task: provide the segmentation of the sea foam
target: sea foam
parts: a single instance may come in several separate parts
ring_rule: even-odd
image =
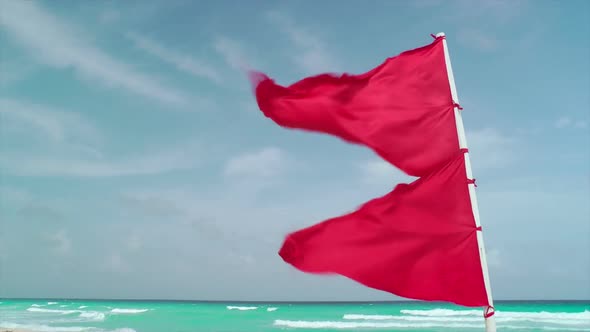
[[[304,321],[282,320],[275,320],[274,325],[295,328],[320,329],[348,329],[371,328],[430,328],[441,327],[441,324],[431,323],[421,323],[417,324],[413,323],[395,322],[363,322],[341,321]],[[476,328],[481,327],[481,324],[469,324],[462,323],[458,324],[448,324],[444,327],[463,328]]]
[[[106,316],[104,313],[95,311],[84,311],[86,312],[81,312],[79,316],[80,318],[84,318],[88,319],[92,321],[104,321],[104,320]]]
[[[115,308],[111,310],[111,313],[120,314],[136,314],[146,312],[150,310],[148,309],[127,309]]]
[[[64,327],[52,326],[36,324],[18,324],[14,323],[0,322],[0,326],[4,328],[11,329],[16,329],[29,330],[39,332],[74,332],[93,331],[95,328],[88,327],[74,326]]]
[[[313,321],[275,320],[274,325],[277,326],[292,328],[319,329],[369,329],[374,328],[378,329],[391,328],[409,329],[418,328],[438,328],[469,329],[479,329],[483,327],[483,322],[477,323],[434,323],[384,322],[369,322],[339,321]],[[542,327],[535,327],[535,330],[558,331],[571,331],[584,332],[590,330],[571,327],[558,327],[544,326]],[[530,331],[531,326],[515,325],[498,325],[499,328],[513,330]]]
[[[385,322],[385,324],[399,322],[413,322],[411,326],[419,327],[423,324],[436,324],[439,326],[449,326],[449,324],[479,324],[483,321],[481,312],[474,310],[429,309],[431,310],[401,310],[402,315],[355,314],[345,314],[342,318],[346,321]],[[537,327],[550,330],[554,328],[559,329],[564,329],[575,326],[581,328],[587,328],[590,332],[590,311],[587,310],[583,312],[523,312],[497,311],[495,316],[499,326],[509,328],[510,324],[519,324],[519,326],[514,326],[511,328],[524,328],[523,323],[529,326],[531,322],[537,324],[544,324],[544,327]]]
[[[31,307],[27,309],[26,310],[30,312],[50,313],[65,315],[69,314],[81,312],[78,310],[64,310],[54,309],[50,309],[35,307]]]
[[[259,308],[255,306],[227,306],[225,307],[229,310],[238,310],[242,311],[251,310],[255,310]]]

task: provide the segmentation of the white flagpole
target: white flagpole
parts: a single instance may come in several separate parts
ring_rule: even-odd
[[[486,292],[488,297],[489,307],[485,308],[484,317],[487,316],[489,310],[493,310],[493,301],[490,283],[483,236],[482,231],[477,231],[477,239],[481,264]],[[443,39],[444,54],[452,98],[454,103],[458,106],[459,102],[453,72],[449,55],[446,39]],[[460,148],[463,149],[468,149],[462,117],[459,109],[455,106],[454,111]],[[476,226],[477,227],[481,226],[478,206],[475,188],[475,183],[468,184],[471,203]],[[485,317],[485,322],[486,332],[496,332],[496,326],[494,316]],[[464,154],[465,159],[466,175],[468,179],[473,179],[469,153]],[[445,37],[445,32],[437,33],[435,37]]]

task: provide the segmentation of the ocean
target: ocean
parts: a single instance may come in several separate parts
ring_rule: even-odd
[[[482,311],[447,304],[419,302],[367,303],[275,303],[148,301],[68,300],[22,300],[0,299],[0,327],[10,329],[23,329],[39,332],[76,332],[80,331],[99,332],[241,332],[290,331],[366,331],[459,332],[484,331]],[[496,303],[498,331],[590,331],[590,301],[537,302],[512,301]]]

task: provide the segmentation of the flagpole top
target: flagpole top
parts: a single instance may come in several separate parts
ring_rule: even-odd
[[[440,32],[436,34],[435,33],[435,37],[445,37],[445,33],[444,32]]]

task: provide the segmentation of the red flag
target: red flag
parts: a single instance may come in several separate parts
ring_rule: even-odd
[[[349,142],[368,146],[383,158],[412,176],[421,176],[432,172],[446,162],[459,146],[453,111],[453,104],[447,75],[442,38],[438,38],[431,44],[388,59],[381,65],[361,75],[344,75],[338,76],[327,74],[306,78],[287,87],[277,85],[263,73],[253,73],[252,78],[256,85],[256,96],[258,104],[263,113],[281,126],[330,134],[341,138]]]
[[[314,273],[335,273],[348,277],[369,287],[389,292],[407,298],[437,301],[447,301],[466,306],[486,306],[488,302],[481,266],[476,235],[476,228],[469,196],[463,153],[459,151],[454,158],[439,170],[410,184],[400,184],[389,194],[370,201],[353,213],[331,219],[288,235],[279,253],[286,262],[305,272]]]
[[[480,260],[476,226],[469,193],[464,153],[460,150],[452,98],[445,59],[443,38],[436,38],[432,43],[388,59],[376,68],[359,75],[344,74],[340,76],[325,74],[307,78],[286,87],[278,85],[263,73],[254,73],[251,79],[256,80],[256,96],[259,107],[265,115],[283,127],[313,131],[337,136],[346,141],[367,146],[389,162],[409,174],[421,178],[410,184],[400,184],[389,194],[370,201],[353,213],[331,219],[288,235],[279,253],[284,260],[302,271],[313,273],[336,273],[350,278],[370,287],[413,299],[446,301],[467,306],[484,306],[489,304]]]

